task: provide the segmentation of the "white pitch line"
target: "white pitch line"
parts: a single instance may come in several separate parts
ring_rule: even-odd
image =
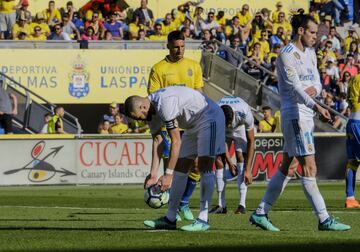
[[[78,207],[74,207],[68,206],[70,207],[54,206],[22,206],[14,205],[16,206],[6,205],[0,205],[0,208],[12,208],[33,209],[59,209],[80,210],[104,210],[109,211],[114,210],[130,210],[126,208],[94,208]],[[353,210],[355,211],[346,211],[348,210],[340,211],[330,211],[330,213],[339,214],[360,214],[360,209],[359,211],[355,209]],[[274,213],[292,213],[297,212],[299,211],[283,210],[275,210]],[[131,210],[140,211],[146,211],[150,209],[150,208],[143,209],[139,208],[132,208],[134,209],[130,209]],[[305,211],[308,212],[312,212],[310,211]],[[199,210],[194,210],[197,211]]]
[[[0,205],[0,208],[16,208],[35,209],[60,209],[79,210],[118,210],[128,210],[125,208],[94,208],[76,207],[70,207],[52,206],[22,206],[14,205],[16,206],[6,205]],[[135,208],[133,209],[130,210],[142,211],[144,211],[147,209],[143,209]]]

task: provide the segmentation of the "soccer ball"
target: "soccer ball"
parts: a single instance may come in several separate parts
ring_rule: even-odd
[[[160,185],[155,184],[145,189],[144,196],[144,202],[152,208],[159,208],[168,203],[169,199],[169,195],[168,191],[162,192],[160,189]]]

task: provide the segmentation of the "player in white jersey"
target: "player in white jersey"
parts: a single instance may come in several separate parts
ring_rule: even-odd
[[[284,138],[283,161],[278,171],[272,178],[262,201],[250,218],[251,223],[260,227],[265,230],[274,231],[280,231],[269,220],[267,215],[270,209],[282,192],[290,179],[294,173],[294,168],[289,169],[291,163],[294,158],[298,160],[302,167],[303,176],[301,182],[306,196],[319,220],[318,230],[327,230],[344,231],[352,228],[349,226],[338,222],[332,217],[330,217],[326,209],[325,203],[316,183],[316,174],[315,151],[313,137],[314,122],[313,121],[314,111],[318,111],[325,119],[330,119],[330,115],[328,111],[315,102],[312,98],[320,94],[321,88],[317,68],[315,53],[313,47],[316,42],[318,27],[315,20],[308,15],[295,15],[292,20],[293,31],[295,32],[293,41],[283,48],[277,60],[277,71],[281,105],[281,127]]]
[[[236,159],[236,166],[234,165],[229,156],[228,151],[225,160],[223,156],[218,156],[216,160],[216,182],[218,194],[218,205],[211,210],[210,213],[227,213],[225,194],[226,182],[225,163],[227,163],[232,174],[237,174],[237,181],[240,197],[239,205],[235,213],[238,214],[244,214],[246,211],[246,204],[247,184],[252,182],[251,168],[251,164],[254,154],[254,145],[255,141],[254,134],[254,120],[251,109],[247,103],[239,97],[229,96],[224,96],[218,103],[224,112],[226,125],[226,137],[227,149],[229,149],[232,143],[234,143]],[[245,159],[250,162],[246,162],[246,170],[244,167]]]
[[[153,145],[151,171],[151,179],[157,176],[158,172],[161,155],[161,150],[159,150],[159,142],[157,139],[161,138],[161,127],[165,125],[171,139],[171,147],[170,156],[167,168],[164,175],[160,177],[158,181],[163,191],[168,190],[171,186],[169,206],[166,216],[160,218],[155,220],[147,220],[143,223],[148,227],[156,229],[176,229],[176,213],[186,186],[188,174],[189,170],[193,164],[193,160],[198,156],[198,166],[201,173],[200,189],[200,210],[198,218],[191,224],[181,227],[181,230],[188,231],[204,231],[209,229],[208,218],[208,209],[210,205],[215,183],[214,175],[212,169],[214,162],[216,156],[225,153],[225,122],[224,115],[220,107],[214,102],[198,91],[186,87],[176,86],[170,86],[159,90],[146,97],[132,96],[125,101],[125,112],[127,116],[137,120],[148,120],[154,141]],[[185,130],[181,139],[179,129],[180,128]]]

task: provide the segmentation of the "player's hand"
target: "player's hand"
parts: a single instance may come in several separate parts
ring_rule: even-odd
[[[150,187],[152,185],[156,184],[157,182],[157,177],[152,177],[150,173],[145,179],[144,185],[144,189]]]
[[[252,177],[251,170],[246,170],[244,174],[244,176],[245,184],[248,185],[252,184]]]
[[[236,165],[231,162],[232,163],[227,164],[229,165],[229,170],[233,176],[236,176],[237,174],[237,170]]]
[[[171,174],[166,174],[162,176],[161,176],[158,181],[158,184],[161,185],[161,191],[163,191],[163,192],[168,190],[169,189],[170,189],[172,181],[173,175]]]
[[[316,91],[315,87],[311,86],[312,87],[309,87],[304,90],[309,96],[313,98],[316,97],[317,93],[317,89]]]
[[[331,116],[328,110],[320,106],[321,105],[316,104],[315,107],[316,109],[321,115],[324,119],[325,120],[331,121],[329,120],[331,120]]]

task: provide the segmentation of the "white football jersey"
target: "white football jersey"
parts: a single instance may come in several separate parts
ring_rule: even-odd
[[[218,103],[219,106],[225,105],[229,105],[233,110],[234,114],[234,117],[232,125],[232,129],[234,132],[239,131],[241,131],[241,126],[245,126],[246,131],[250,130],[254,128],[254,119],[251,110],[250,106],[242,99],[238,97],[232,96],[226,96],[222,98],[221,99]]]
[[[290,43],[283,48],[282,49],[280,55],[277,59],[277,66],[278,84],[281,101],[281,117],[288,119],[298,119],[300,116],[305,117],[314,117],[313,107],[315,103],[311,97],[305,92],[305,89],[312,86],[317,90],[317,94],[319,96],[322,88],[317,67],[317,60],[315,50],[312,48],[305,48],[304,52],[298,49],[293,43]]]
[[[169,87],[163,88],[149,95],[148,98],[155,108],[156,112],[156,116],[153,117],[150,123],[151,132],[155,133],[158,131],[162,124],[172,123],[175,119],[178,125],[175,126],[185,129],[194,128],[199,123],[201,123],[200,119],[203,112],[211,101],[201,93],[193,89],[181,86],[171,86]]]

